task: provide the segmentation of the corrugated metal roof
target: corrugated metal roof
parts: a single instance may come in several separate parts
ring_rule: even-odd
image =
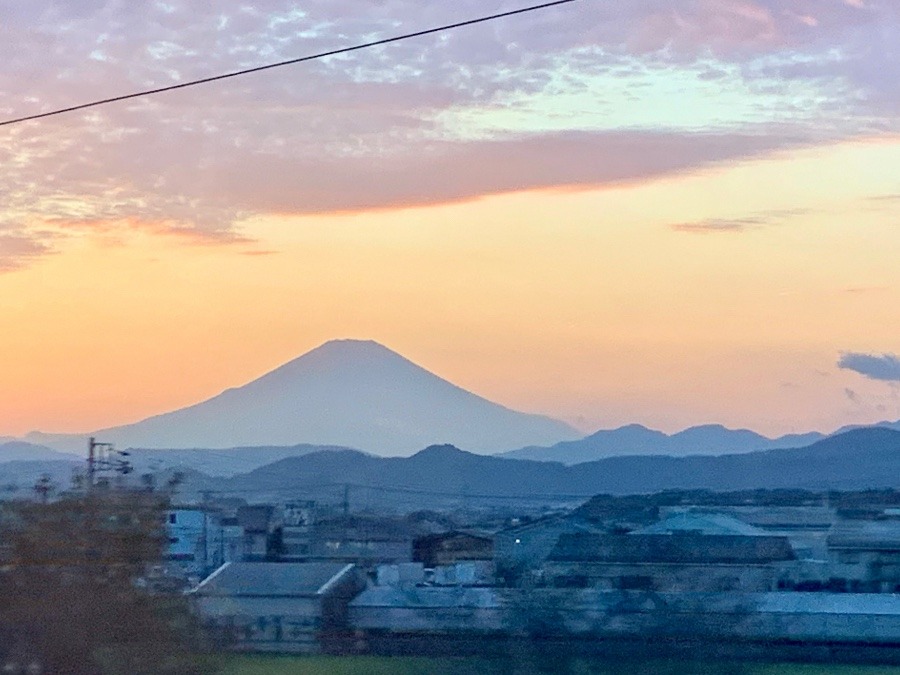
[[[695,532],[706,535],[725,535],[764,536],[769,533],[728,515],[717,513],[700,513],[687,512],[672,515],[659,522],[637,530],[632,534],[670,534],[674,532]]]
[[[900,595],[869,593],[864,594],[783,592],[760,594],[760,599],[756,611],[778,613],[816,613],[849,615],[854,614],[877,615],[900,615]]]
[[[257,597],[314,596],[325,587],[351,570],[353,565],[338,563],[277,563],[255,562],[235,562],[227,563],[214,572],[192,592],[201,596]]]

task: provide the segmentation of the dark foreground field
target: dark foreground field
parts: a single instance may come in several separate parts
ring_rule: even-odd
[[[551,654],[536,654],[522,659],[479,659],[475,658],[439,659],[404,657],[287,657],[241,656],[232,658],[222,675],[545,675],[558,673],[562,675],[621,675],[626,674],[681,675],[900,675],[900,667],[841,665],[760,664],[754,663],[692,662],[670,660],[638,660],[560,659]]]

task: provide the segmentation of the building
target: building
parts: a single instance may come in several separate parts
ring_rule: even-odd
[[[799,559],[824,561],[827,557],[827,536],[836,519],[835,509],[829,506],[817,505],[804,505],[786,506],[768,505],[744,506],[724,505],[713,508],[716,513],[730,516],[742,522],[759,529],[770,535],[787,537]],[[666,516],[685,511],[685,507],[667,507],[662,510]],[[690,507],[691,513],[700,513],[709,511],[710,507]]]
[[[330,645],[345,639],[347,632],[347,603],[366,586],[355,565],[334,563],[282,563],[248,562],[244,563],[226,563],[197,586],[190,595],[205,624],[231,637],[235,649],[243,651],[290,653],[315,653],[329,650]]]
[[[320,561],[352,562],[372,567],[378,564],[408,562],[412,560],[413,532],[407,523],[388,519],[357,516],[345,516],[317,522],[312,529],[310,549],[310,559]]]
[[[559,587],[594,588],[612,590],[639,590],[661,592],[708,592],[721,591],[760,592],[774,590],[796,558],[785,537],[725,535],[706,535],[687,532],[683,534],[563,534],[543,565],[547,584]]]
[[[830,580],[837,590],[895,593],[900,593],[900,519],[882,519],[878,520],[849,520],[836,523],[827,539],[829,558]]]
[[[275,517],[275,508],[270,505],[245,505],[238,507],[236,512],[237,526],[241,528],[243,535],[243,548],[241,559],[247,561],[263,561],[271,558],[271,549],[275,532],[280,524]]]
[[[515,583],[531,573],[540,569],[544,561],[553,549],[562,534],[593,533],[601,531],[597,526],[577,516],[565,515],[548,517],[502,530],[495,535],[494,560],[498,577],[504,579],[509,583]]]
[[[493,560],[494,539],[491,535],[456,530],[442,533],[424,535],[415,539],[413,543],[413,561],[422,563],[426,567],[432,568],[440,566],[451,565],[458,562],[483,560],[484,561]]]
[[[220,520],[219,536],[212,538],[211,543],[214,549],[211,559],[213,563],[213,568],[217,568],[227,562],[238,562],[244,560],[244,530],[240,525],[236,516],[222,516]]]
[[[680,534],[689,533],[705,535],[761,536],[768,534],[763,530],[753,526],[727,514],[706,512],[686,511],[673,514],[651,525],[632,531],[631,534]]]
[[[312,541],[313,529],[316,519],[316,501],[300,501],[285,504],[282,510],[281,525],[277,531],[278,535],[278,558],[283,561],[307,561],[312,553]]]
[[[860,658],[897,663],[896,645],[900,643],[900,608],[895,598],[878,594],[769,592],[765,593],[649,593],[587,589],[414,588],[376,587],[367,589],[349,604],[350,623],[370,650],[379,654],[444,653],[457,656],[466,653],[489,653],[497,638],[557,638],[556,642],[543,643],[543,648],[564,652],[609,654],[612,649],[639,650],[642,656],[685,655],[679,645],[695,656],[701,652],[719,660],[726,654],[739,658],[806,658],[834,660]]]
[[[223,538],[221,520],[218,514],[201,508],[182,507],[169,509],[165,515],[166,534],[168,541],[165,554],[166,572],[172,576],[187,579],[201,579],[212,569],[221,565],[223,561],[219,549],[219,543]]]

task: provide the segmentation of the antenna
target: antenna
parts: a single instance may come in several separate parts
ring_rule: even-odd
[[[95,437],[90,437],[88,446],[87,469],[87,492],[91,491],[100,483],[106,483],[105,479],[101,482],[100,478],[105,478],[103,474],[113,473],[121,477],[130,473],[134,470],[128,458],[131,454],[126,451],[117,451],[112,443],[97,441]]]

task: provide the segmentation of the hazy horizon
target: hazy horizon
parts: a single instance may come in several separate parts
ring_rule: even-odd
[[[373,345],[380,351],[401,357],[412,364],[445,381],[454,387],[459,386],[431,370],[427,366],[410,361],[403,355],[376,341],[362,338],[335,338],[319,345],[309,351],[254,378],[219,391],[212,395],[178,410],[189,409],[218,398],[235,390],[247,388],[277,377],[279,373],[297,363],[301,363],[310,356],[329,348],[340,348],[345,345],[364,346]],[[584,436],[604,431],[613,431],[629,427],[641,427],[671,435],[703,427],[722,427],[730,431],[749,431],[774,439],[794,433],[782,434],[770,436],[757,430],[744,427],[729,427],[713,420],[673,429],[657,429],[638,420],[611,427],[579,428],[577,424],[536,411],[523,411],[504,406],[502,402],[484,399],[516,412],[547,417],[568,424],[575,431]],[[31,435],[81,435],[105,431],[103,429],[63,430],[34,429],[18,437],[26,439]],[[126,422],[123,426],[129,426],[144,421],[149,421],[177,410],[166,410]],[[844,427],[836,427],[831,429],[809,429],[796,433],[800,434],[817,433],[828,435]],[[304,443],[310,440],[301,436],[284,444]],[[240,440],[233,443],[226,443],[221,447],[235,447],[241,445]],[[882,422],[895,422],[896,420],[884,419],[871,422],[875,424]],[[478,393],[463,389],[464,392],[482,398]],[[290,390],[290,383],[285,381],[285,390]],[[328,439],[319,439],[320,442],[333,442]],[[370,450],[361,446],[361,450]],[[323,375],[330,374],[324,371]]]

